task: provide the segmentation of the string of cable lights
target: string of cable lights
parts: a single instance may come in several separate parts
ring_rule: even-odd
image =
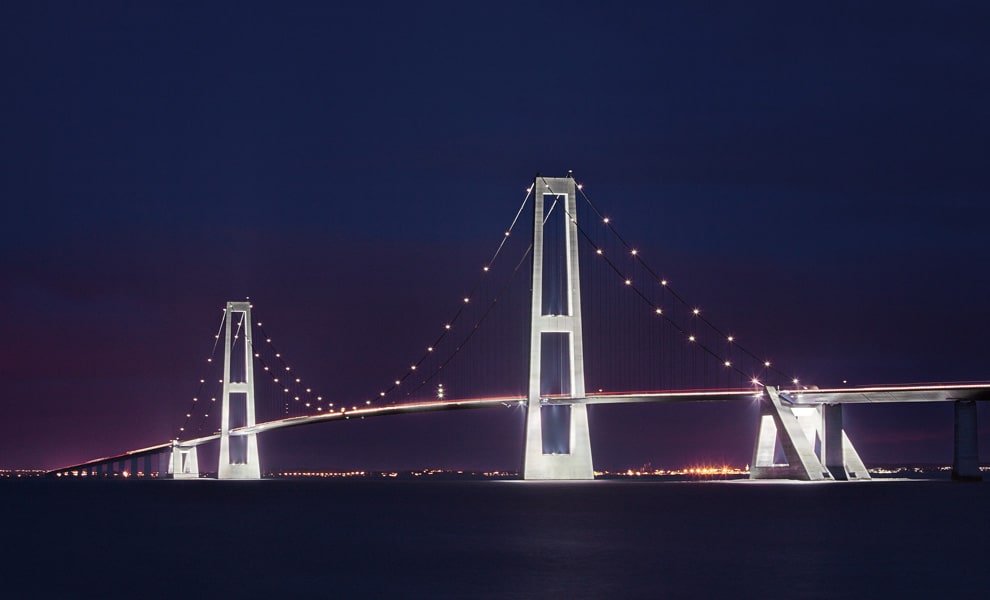
[[[643,254],[631,245],[616,229],[613,221],[604,215],[591,200],[585,191],[583,184],[578,184],[577,188],[579,193],[589,206],[602,220],[606,227],[629,252],[632,257],[644,268],[656,282],[665,287],[670,294],[685,307],[690,307],[695,316],[719,335],[754,360],[762,362],[764,366],[781,376],[787,377],[787,374],[777,368],[767,358],[762,358],[737,341],[736,336],[727,333],[718,327],[695,307],[690,304],[672,287],[667,279],[659,275],[644,258]]]
[[[508,279],[466,335],[454,349],[449,356],[440,363],[437,368],[406,394],[406,397],[410,397],[439,376],[440,374],[465,347],[486,320],[503,296],[521,267],[529,256],[532,249],[532,243],[526,249]],[[442,399],[442,391],[438,395]]]
[[[324,400],[324,396],[314,392],[312,388],[304,385],[302,377],[298,376],[272,341],[271,337],[264,328],[263,324],[260,320],[256,325],[278,365],[271,365],[256,348],[253,341],[251,350],[253,355],[260,363],[264,373],[268,374],[273,383],[278,384],[285,396],[284,411],[286,415],[290,414],[290,399],[303,408],[315,408],[315,412],[333,411],[334,404]],[[277,376],[281,373],[282,377]]]
[[[274,365],[265,360],[264,354],[252,345],[252,355],[258,360],[263,372],[267,374],[272,383],[277,384],[285,396],[284,415],[290,415],[290,400],[300,403],[300,407],[315,408],[315,412],[336,412],[334,403],[325,403],[323,396],[317,395],[308,386],[303,390],[302,378],[289,374],[294,372],[274,343],[260,320],[256,325],[268,348],[278,364]],[[464,348],[485,321],[528,257],[532,247],[531,243],[516,264],[509,278],[470,329],[466,335],[434,370],[424,377],[415,387],[408,390],[405,397],[411,396],[435,379],[443,370]],[[451,334],[447,328],[443,334],[432,344],[429,356],[435,352],[444,338]],[[488,271],[504,245],[500,246],[486,265]],[[410,368],[410,373],[423,363],[424,358]],[[365,405],[372,405],[372,400],[364,400]],[[521,207],[513,221],[513,226],[522,208]],[[307,397],[305,402],[301,396],[304,392]],[[343,412],[347,407],[340,407]]]
[[[432,342],[426,346],[424,352],[398,377],[378,393],[378,399],[384,402],[408,379],[416,374],[420,368],[433,354],[450,333],[469,304],[484,278],[490,274],[494,268],[498,257],[515,227],[522,213],[532,194],[533,189],[531,185],[526,190],[526,194],[509,226],[504,232],[500,241],[490,259],[483,265],[481,274],[473,285],[469,294],[462,297],[452,317],[444,323],[440,332]],[[480,324],[480,322],[475,325],[463,342],[455,347],[454,354],[449,357],[425,380],[419,384],[411,391],[406,394],[406,398],[419,389],[429,381],[436,377],[437,373],[456,355]],[[497,299],[491,303],[486,314],[497,301]],[[366,404],[371,404],[371,400],[366,400]],[[528,256],[529,249],[525,252]]]
[[[210,408],[205,408],[202,417],[196,429],[198,435],[203,433],[203,429],[210,415]],[[233,345],[240,337],[240,333],[244,323],[244,316],[243,313],[236,327],[233,337]],[[216,404],[218,393],[211,393],[209,398],[209,402],[204,404],[209,407]],[[222,386],[224,379],[223,373],[219,379],[213,380],[209,383],[212,385]],[[219,334],[219,330],[215,339],[219,341],[220,332]],[[212,363],[212,357],[207,360]]]
[[[223,329],[224,324],[227,316],[226,308],[223,308],[221,317],[217,332],[214,337],[214,343],[210,355],[206,360],[207,366],[199,379],[197,390],[191,399],[190,406],[184,414],[184,419],[174,436],[174,439],[179,439],[180,435],[185,432],[189,425],[190,420],[196,412],[196,407],[200,404],[199,400],[210,376],[212,370],[211,366],[216,355],[216,351],[219,345],[220,333]]]
[[[575,225],[582,237],[591,245],[595,255],[601,257],[622,282],[647,304],[655,314],[670,323],[684,338],[688,344],[698,348],[719,362],[726,368],[733,370],[756,386],[765,385],[752,374],[742,370],[726,355],[720,354],[700,341],[698,337],[673,319],[662,307],[654,303],[610,257],[606,256],[603,248],[596,244],[589,234],[578,221],[575,215],[571,215],[565,208],[565,214]],[[670,287],[668,280],[659,276],[644,261],[639,250],[634,248],[616,232],[610,218],[606,217],[591,203],[583,189],[583,184],[575,183],[576,188],[589,205],[602,220],[610,232],[612,232],[633,258],[642,264],[660,285],[670,292],[673,297],[686,306],[691,307],[690,314],[708,326],[730,343],[735,343],[735,336],[727,335],[713,325],[709,320],[702,317],[700,309],[690,305]],[[772,363],[765,359],[761,360],[754,354],[740,347],[742,351],[761,363],[765,369],[772,368]],[[553,194],[552,190],[545,178],[541,178],[544,186]],[[783,374],[779,370],[774,369],[778,373]]]

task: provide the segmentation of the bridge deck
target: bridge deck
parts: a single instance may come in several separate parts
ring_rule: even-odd
[[[960,400],[990,400],[990,383],[961,383],[959,384],[919,384],[892,386],[877,386],[854,388],[842,388],[795,390],[781,390],[780,395],[790,403],[798,405],[841,404],[909,403],[930,402],[940,402]]]
[[[172,447],[172,441],[163,443],[139,449],[127,451],[117,455],[93,459],[82,463],[53,470],[47,473],[50,474],[74,470],[78,470],[120,460],[135,458],[139,458],[164,451]]]
[[[990,400],[990,383],[955,383],[951,384],[910,384],[906,385],[792,390],[782,389],[778,391],[784,400],[796,405],[901,403],[940,402],[959,400]],[[584,398],[550,397],[544,402],[552,405],[589,404],[650,403],[716,401],[727,401],[758,398],[763,395],[762,390],[744,389],[723,390],[671,391],[656,392],[590,394]]]
[[[912,384],[908,385],[796,390],[780,390],[780,396],[793,405],[901,403],[938,402],[969,399],[983,401],[990,400],[990,383],[959,383],[955,384]],[[352,410],[281,419],[229,430],[231,435],[238,436],[261,433],[278,429],[333,421],[445,410],[457,410],[516,405],[527,400],[522,396],[504,396],[490,398],[429,401],[380,407],[357,408]],[[591,394],[584,398],[549,397],[542,401],[548,405],[696,402],[713,402],[753,400],[763,395],[762,390],[744,389],[622,393],[607,393]],[[54,470],[49,473],[65,472],[165,451],[174,444],[170,441],[149,447],[100,458]],[[197,446],[220,438],[218,433],[178,442],[183,447]]]

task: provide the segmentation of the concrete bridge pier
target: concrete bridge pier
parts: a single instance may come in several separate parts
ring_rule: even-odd
[[[184,447],[178,444],[173,444],[170,462],[168,472],[173,479],[199,479],[198,458],[197,446],[192,446]]]
[[[814,422],[810,421],[810,428],[803,421],[807,421],[809,407],[792,408],[783,404],[775,387],[768,385],[765,389],[766,394],[760,401],[760,426],[753,458],[750,467],[750,479],[795,479],[807,481],[820,481],[833,478],[815,453],[813,436],[816,434]],[[786,463],[776,463],[775,457],[778,440]]]
[[[761,423],[750,471],[750,479],[795,479],[811,481],[824,480],[867,480],[872,479],[843,428],[842,405],[794,406],[783,403],[776,388],[767,385],[765,397],[761,399]],[[785,464],[774,463],[778,440],[784,455]],[[816,454],[816,441],[820,450]]]
[[[951,475],[953,480],[962,481],[982,481],[982,475],[979,467],[977,405],[975,400],[955,400],[954,405],[954,444],[953,465]]]

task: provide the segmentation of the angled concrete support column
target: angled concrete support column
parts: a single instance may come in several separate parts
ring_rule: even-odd
[[[842,405],[823,405],[820,407],[822,428],[821,445],[821,455],[823,463],[836,480],[848,480],[849,476],[846,470],[842,439],[843,435],[842,422]]]
[[[955,400],[954,405],[954,443],[953,464],[951,476],[953,480],[964,481],[979,481],[983,479],[979,468],[977,407],[975,400]]]
[[[530,371],[523,474],[526,480],[573,480],[594,478],[587,405],[575,405],[547,408],[559,412],[545,423],[541,395],[542,376],[541,365],[544,333],[558,333],[567,334],[569,386],[567,396],[584,398],[585,388],[577,216],[576,185],[572,178],[546,178],[537,176],[533,186],[534,218],[532,257],[532,294]],[[545,207],[553,207],[554,202],[564,221],[565,236],[566,280],[562,294],[563,311],[561,315],[546,315],[543,308],[544,239]],[[562,429],[557,437],[567,436],[566,450],[558,452],[544,443],[544,431],[556,427]]]
[[[246,416],[243,426],[255,426],[255,404],[253,366],[251,306],[250,302],[232,302],[227,302],[225,326],[225,345],[220,447],[218,471],[218,479],[261,479],[257,434],[241,436],[237,443],[243,443],[243,453],[231,454],[231,393],[243,396]],[[238,381],[233,381],[231,372],[233,346],[239,334],[232,334],[232,327],[237,314],[241,315],[240,330],[244,335],[243,350],[243,373],[238,376]]]
[[[817,441],[819,445],[818,458],[829,471],[835,480],[855,480],[872,479],[844,430],[842,405],[835,405],[801,406],[792,406],[791,410],[797,417],[810,444],[814,447]],[[809,389],[818,389],[815,385]]]
[[[821,430],[820,435],[822,461],[835,480],[866,480],[871,478],[856,450],[844,430],[842,404],[822,405],[819,410],[821,411]]]
[[[199,479],[198,458],[197,446],[184,447],[178,444],[173,444],[171,459],[168,470],[169,473],[173,479]]]
[[[813,440],[809,441],[806,430],[791,407],[783,405],[776,389],[772,386],[767,386],[760,404],[760,427],[750,471],[750,479],[795,479],[811,481],[831,479],[831,475],[815,454]],[[774,459],[775,447],[778,438],[787,464],[776,464]]]

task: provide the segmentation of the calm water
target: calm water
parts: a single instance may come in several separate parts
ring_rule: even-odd
[[[262,481],[258,482],[40,481],[0,482],[0,503],[4,517],[2,573],[5,597],[151,597],[246,593],[249,597],[586,598],[731,597],[988,597],[990,593],[990,483],[882,482],[819,485],[605,481],[563,484],[492,481]],[[22,591],[8,596],[10,584]]]

